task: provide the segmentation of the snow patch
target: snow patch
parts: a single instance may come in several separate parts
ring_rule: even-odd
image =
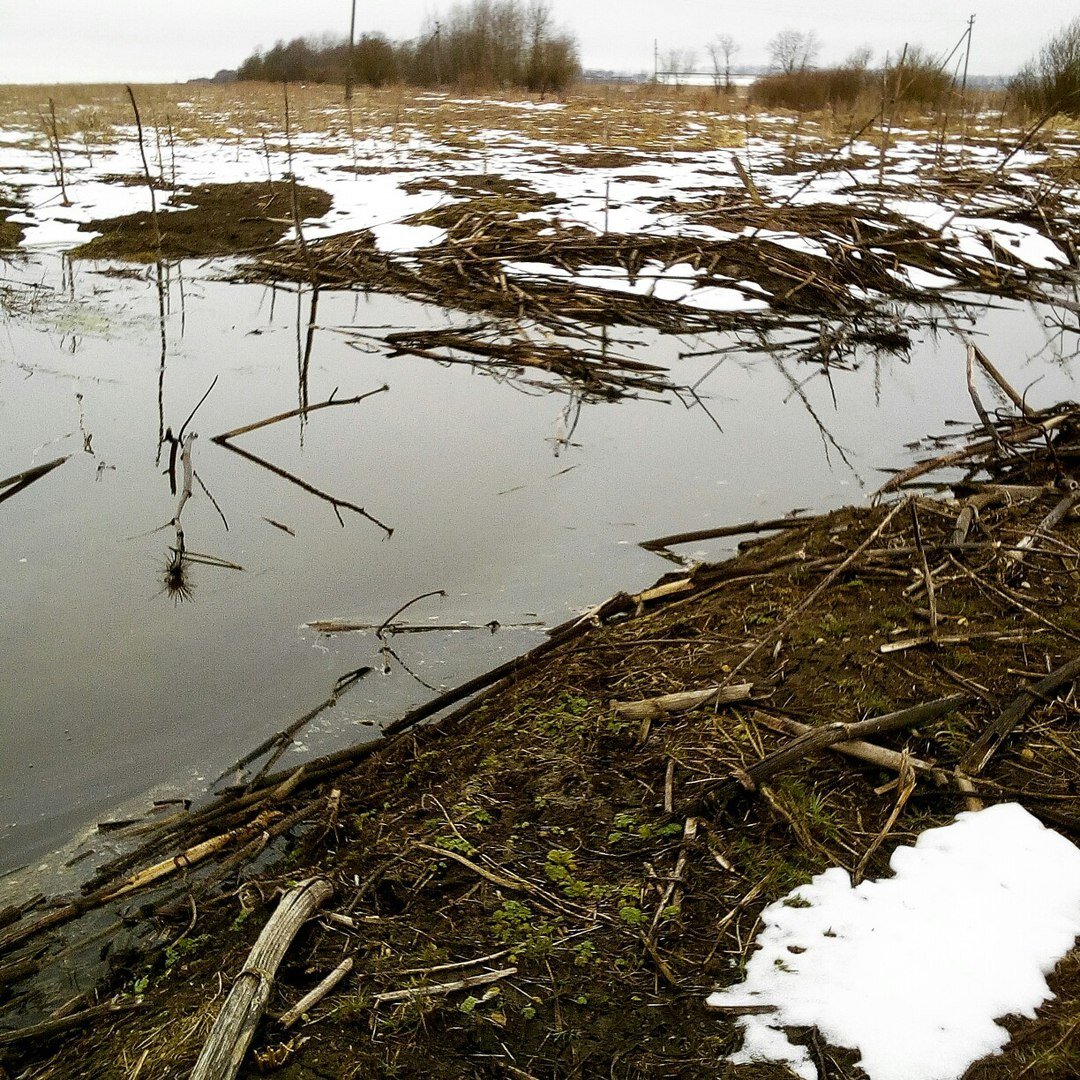
[[[1010,1035],[995,1019],[1009,1015],[1034,1017],[1036,1008],[1052,996],[1045,979],[1080,934],[1080,850],[1015,804],[1001,804],[976,813],[961,813],[952,824],[924,832],[913,847],[898,847],[889,861],[894,877],[852,886],[846,871],[833,867],[763,911],[761,931],[743,983],[710,995],[708,1004],[718,1006],[774,1006],[776,1012],[742,1017],[745,1044],[730,1060],[786,1062],[803,1080],[815,1080],[818,1074],[806,1050],[787,1041],[783,1027],[815,1025],[831,1044],[861,1051],[861,1066],[872,1080],[957,1080],[974,1060],[1001,1051]]]

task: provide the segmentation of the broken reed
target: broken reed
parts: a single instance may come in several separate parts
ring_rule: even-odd
[[[54,98],[49,98],[50,119],[49,132],[51,146],[56,158],[58,174],[58,180],[61,191],[63,205],[66,207],[71,205],[67,192],[62,147],[57,122]]]
[[[157,209],[156,194],[145,150],[143,127],[137,102],[132,88],[129,84],[126,88],[135,118],[139,150],[150,199],[152,224],[158,261],[159,277],[161,270],[162,246],[162,239]]]

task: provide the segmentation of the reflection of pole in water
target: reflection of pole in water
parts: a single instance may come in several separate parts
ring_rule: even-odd
[[[185,539],[181,519],[184,506],[192,494],[193,468],[191,457],[191,447],[197,433],[190,433],[181,440],[179,452],[183,481],[175,513],[171,523],[175,530],[175,545],[170,549],[163,575],[164,591],[177,603],[191,599],[193,586],[189,578]]]
[[[157,260],[155,280],[158,297],[158,314],[160,341],[160,357],[158,391],[158,408],[159,418],[157,452],[154,464],[160,464],[162,450],[165,440],[164,405],[164,387],[167,353],[166,295],[162,261]]]
[[[319,292],[318,286],[312,288],[306,334],[301,335],[301,299],[302,287],[298,286],[297,307],[297,345],[298,367],[298,402],[300,425],[300,443],[303,447],[304,430],[306,426],[309,397],[309,380],[310,362],[315,334]]]
[[[552,441],[554,445],[554,456],[558,459],[562,450],[573,445],[571,441],[581,416],[582,402],[579,392],[575,389],[571,391],[569,399],[558,416]]]

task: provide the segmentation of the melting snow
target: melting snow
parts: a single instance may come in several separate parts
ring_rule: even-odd
[[[589,265],[581,267],[576,274],[550,264],[535,262],[504,262],[503,270],[513,276],[562,281],[582,287],[653,298],[701,310],[718,311],[758,311],[768,308],[767,293],[754,282],[738,282],[740,288],[697,284],[703,273],[688,263],[677,263],[666,267],[656,260],[649,260],[632,279],[622,266]],[[746,296],[747,291],[758,293],[757,297]]]
[[[913,847],[898,847],[890,862],[894,877],[852,887],[847,872],[833,867],[764,910],[757,951],[749,961],[746,982],[711,995],[707,1003],[724,1007],[774,1005],[776,1012],[743,1017],[744,1045],[730,1060],[786,1062],[804,1080],[815,1080],[817,1072],[805,1048],[790,1044],[782,1028],[815,1025],[831,1044],[860,1050],[861,1066],[872,1080],[957,1080],[974,1060],[1000,1051],[1010,1036],[995,1020],[1006,1015],[1034,1016],[1036,1008],[1052,996],[1045,979],[1080,934],[1080,850],[1015,804],[1003,804],[975,813],[962,813],[951,825],[926,831]]]

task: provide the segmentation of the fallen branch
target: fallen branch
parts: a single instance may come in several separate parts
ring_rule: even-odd
[[[904,765],[905,758],[903,754],[864,740],[853,740],[836,743],[828,747],[829,750],[898,774]],[[817,729],[785,716],[774,716],[756,712],[753,717],[755,721],[770,729],[796,737],[805,735]],[[929,763],[918,758],[907,757],[907,764],[918,773],[926,774],[943,783],[946,775]]]
[[[739,524],[673,534],[640,542],[639,546],[646,550],[655,551],[673,546],[707,540],[761,532],[797,528],[812,522],[814,518],[787,518],[747,522]]]
[[[938,469],[960,464],[973,458],[993,452],[996,448],[996,441],[988,439],[973,443],[959,449],[916,464],[894,475],[874,493],[874,499],[896,490],[912,480]],[[1074,416],[1074,412],[1070,411],[1051,416],[1041,421],[1020,427],[999,437],[1001,443],[1012,445],[1025,442],[1059,428]]]
[[[352,957],[348,957],[336,967],[307,994],[300,999],[295,1005],[280,1016],[278,1020],[279,1024],[285,1028],[291,1027],[296,1021],[320,1002],[348,975],[354,964]]]
[[[613,702],[612,706],[617,716],[626,719],[638,721],[657,719],[665,715],[688,711],[706,705],[720,706],[745,701],[750,697],[753,683],[742,683],[729,686],[716,686],[701,690],[672,693],[648,699],[626,702]]]
[[[960,770],[968,776],[976,776],[981,773],[1004,740],[1036,704],[1046,699],[1064,685],[1068,684],[1080,677],[1080,654],[1032,686],[1021,691],[986,729],[961,760]]]
[[[325,878],[314,878],[303,882],[285,894],[249,954],[210,1033],[191,1075],[191,1080],[231,1080],[238,1072],[266,1005],[277,969],[297,934],[307,920],[333,893],[333,886]]]
[[[430,984],[377,994],[373,998],[375,1005],[414,1000],[418,998],[447,994],[459,990],[490,984],[516,974],[518,969],[513,967],[503,969],[442,983]]]
[[[109,1016],[132,1011],[142,1006],[133,1002],[123,1004],[111,1003],[94,1006],[78,1012],[49,1019],[34,1025],[11,1031],[0,1032],[0,1047],[10,1046],[20,1042],[47,1037]]]
[[[741,791],[756,791],[763,784],[805,758],[840,743],[855,741],[933,721],[952,712],[972,700],[969,694],[959,693],[869,719],[851,723],[833,723],[813,728],[745,770],[737,772],[732,780],[722,781],[710,790],[705,791],[698,797],[707,809],[719,811]]]

